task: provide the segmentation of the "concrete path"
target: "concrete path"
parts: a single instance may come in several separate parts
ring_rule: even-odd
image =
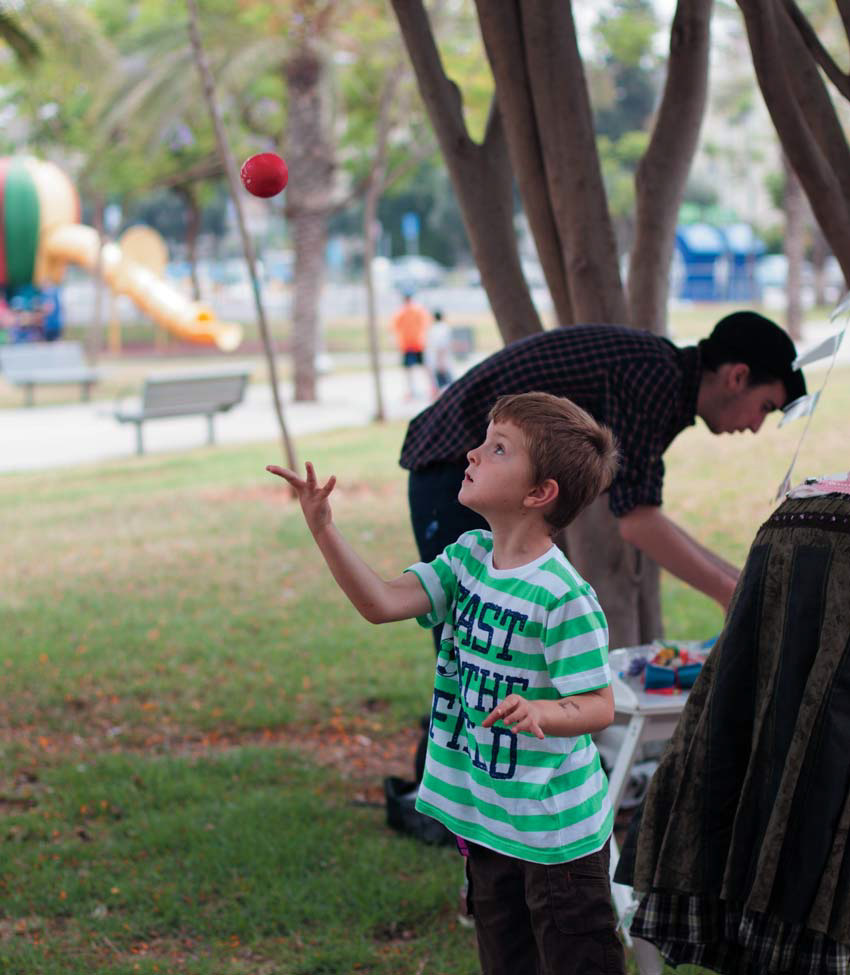
[[[112,403],[106,400],[87,403],[0,410],[0,472],[45,469],[135,456],[135,427],[131,424],[119,424],[112,415]],[[290,435],[294,438],[310,433],[371,423],[376,413],[374,386],[369,371],[330,374],[319,381],[319,403],[293,403],[290,384],[281,382],[284,415]],[[270,385],[253,382],[248,388],[245,401],[230,412],[218,415],[215,421],[216,443],[223,444],[269,441],[279,443]],[[206,444],[206,419],[201,416],[152,421],[144,425],[145,451],[151,454],[192,449]],[[382,370],[383,399],[389,418],[408,418],[427,405],[425,400],[405,400],[405,377],[397,367]]]
[[[0,472],[46,469],[134,456],[135,449],[135,428],[117,423],[112,416],[110,401],[92,403],[0,410]],[[293,403],[289,384],[281,383],[285,418],[293,438],[318,431],[369,424],[375,416],[375,397],[372,376],[366,369],[355,372],[335,372],[319,380],[319,403]],[[216,436],[218,444],[279,441],[269,385],[251,383],[244,403],[215,419]],[[146,452],[155,453],[193,449],[206,443],[206,421],[204,417],[186,417],[145,423],[144,435]],[[400,367],[382,368],[382,387],[385,406],[390,418],[410,418],[427,404],[422,400],[405,400],[405,378]],[[842,321],[809,324],[799,350],[803,353],[839,331],[846,323]],[[820,388],[828,358],[806,368],[810,392]],[[845,336],[838,355],[838,363],[850,363],[850,336]]]

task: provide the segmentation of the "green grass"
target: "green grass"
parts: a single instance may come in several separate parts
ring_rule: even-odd
[[[283,484],[262,469],[276,451],[256,447],[106,465],[97,472],[73,471],[56,476],[17,476],[0,481],[1,517],[9,561],[18,568],[3,590],[9,618],[4,620],[0,686],[20,688],[7,706],[15,725],[37,718],[47,732],[68,733],[84,712],[126,728],[125,736],[147,735],[150,722],[187,725],[202,730],[220,726],[256,729],[296,719],[316,720],[316,700],[302,689],[307,681],[323,688],[322,710],[356,710],[365,699],[383,699],[398,717],[426,707],[430,661],[427,655],[410,656],[406,646],[422,639],[415,622],[374,630],[364,627],[329,580],[308,545],[298,509],[289,500]],[[312,453],[320,470],[329,469],[335,452],[356,444],[357,460],[349,464],[337,505],[341,517],[356,521],[355,537],[362,545],[386,535],[400,538],[399,547],[379,554],[378,564],[388,573],[415,559],[412,538],[400,528],[406,518],[393,464],[401,431],[394,428],[325,437]],[[391,667],[367,668],[368,656],[391,661]],[[22,532],[11,527],[26,523],[29,513],[37,513],[37,523]],[[397,672],[403,665],[410,679],[399,688]],[[104,684],[117,687],[121,693],[104,695]]]
[[[143,457],[93,467],[0,476],[0,810],[0,971],[14,973],[132,973],[373,975],[464,975],[478,971],[473,939],[454,919],[461,868],[456,854],[407,841],[387,831],[378,798],[383,759],[428,708],[432,661],[429,638],[413,622],[372,628],[356,617],[327,575],[285,487],[262,470],[279,450],[272,444]],[[740,564],[798,443],[802,422],[777,431],[772,418],[760,436],[712,437],[701,428],[684,433],[667,454],[666,505],[673,518]],[[406,506],[405,478],[396,463],[404,426],[393,424],[305,438],[299,454],[340,477],[334,513],[350,539],[384,574],[394,574],[415,559]],[[847,468],[845,418],[850,408],[850,370],[834,373],[798,462],[797,477]],[[664,581],[665,623],[670,638],[704,637],[720,630],[721,615],[711,602],[669,579]]]
[[[200,759],[113,755],[48,770],[39,784],[37,811],[5,817],[6,848],[0,878],[7,929],[15,932],[0,945],[3,972],[181,971],[202,973],[266,970],[306,975],[363,971],[387,973],[413,969],[413,960],[423,952],[439,968],[457,954],[468,956],[468,932],[459,931],[445,894],[445,877],[457,878],[455,855],[392,835],[384,828],[380,809],[351,806],[338,784],[287,749],[244,749]],[[462,962],[457,971],[474,970]]]

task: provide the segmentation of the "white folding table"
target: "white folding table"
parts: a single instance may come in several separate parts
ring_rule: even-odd
[[[618,722],[626,724],[624,737],[609,777],[609,796],[615,817],[620,807],[631,770],[637,758],[639,746],[646,742],[670,740],[688,696],[688,691],[681,690],[671,694],[646,693],[640,677],[626,677],[631,660],[642,655],[649,660],[658,650],[657,644],[623,648],[610,652],[615,710]],[[629,917],[636,905],[632,888],[613,882],[614,872],[619,859],[619,848],[612,834],[610,871],[612,882],[612,894],[626,943],[631,946],[632,940],[628,930]],[[639,958],[640,972],[655,971],[651,957],[645,965]],[[660,959],[653,947],[643,942]]]

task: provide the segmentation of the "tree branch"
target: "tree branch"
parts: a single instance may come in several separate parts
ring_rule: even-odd
[[[778,26],[774,14],[775,8],[758,0],[737,0],[744,18],[756,73],[762,93],[783,147],[804,188],[815,215],[844,271],[845,277],[850,277],[850,213],[846,196],[842,192],[841,182],[830,166],[821,148],[815,140],[789,80]]]
[[[207,60],[200,33],[197,0],[186,0],[189,37],[194,60],[200,76],[203,94],[213,125],[220,160],[226,174],[231,197],[234,206],[254,295],[258,322],[265,351],[275,410],[284,454],[291,469],[295,469],[296,457],[293,444],[285,422],[279,392],[274,350],[266,318],[257,275],[254,248],[247,230],[238,190],[238,172],[222,120],[216,97],[214,80]]]
[[[375,141],[376,149],[368,172],[356,183],[354,187],[339,200],[334,203],[333,212],[339,212],[354,202],[363,198],[370,190],[376,182],[381,182],[380,191],[413,170],[425,159],[434,152],[434,144],[429,139],[427,147],[420,141],[406,152],[404,162],[393,170],[391,179],[386,176],[389,133],[393,124],[392,109],[398,107],[396,101],[398,85],[404,73],[404,64],[398,61],[388,72],[385,77],[379,97]]]
[[[491,112],[490,121],[502,118],[512,164],[538,255],[551,296],[559,324],[567,325],[575,322],[564,263],[564,251],[547,190],[542,151],[536,129],[533,104],[525,63],[520,16],[515,0],[476,0],[482,37],[496,85],[499,111],[497,115]]]
[[[795,30],[787,11],[783,10],[778,15],[780,21],[778,33],[779,40],[783,45],[782,56],[786,64],[794,65],[794,69],[786,72],[803,118],[814,140],[839,183],[845,200],[850,200],[850,153],[842,126],[813,54]]]
[[[850,40],[850,0],[836,0],[836,4],[842,21],[846,37]]]
[[[441,144],[457,146],[471,141],[466,128],[459,89],[445,74],[427,14],[421,0],[393,0],[393,6],[417,78],[420,94]]]
[[[794,0],[782,0],[785,11],[796,28],[804,44],[814,59],[837,89],[846,99],[850,99],[850,76],[841,71],[839,67],[822,43],[806,17],[799,8]]]
[[[636,172],[636,231],[628,278],[629,309],[632,323],[662,335],[666,330],[669,269],[674,249],[676,222],[698,140],[707,98],[712,0],[679,0],[671,29],[667,74],[662,97],[649,144]]]
[[[153,179],[142,186],[147,189],[168,189],[209,179],[218,179],[225,175],[225,168],[218,156],[211,156],[206,159],[201,160],[190,167],[179,169],[172,173]]]

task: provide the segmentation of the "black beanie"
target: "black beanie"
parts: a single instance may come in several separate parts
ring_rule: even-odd
[[[771,320],[757,313],[749,311],[739,311],[726,316],[717,323],[706,342],[710,351],[709,358],[717,362],[744,362],[754,371],[772,376],[782,381],[787,391],[786,406],[806,393],[806,386],[802,371],[791,368],[797,354],[793,341],[781,327]]]

